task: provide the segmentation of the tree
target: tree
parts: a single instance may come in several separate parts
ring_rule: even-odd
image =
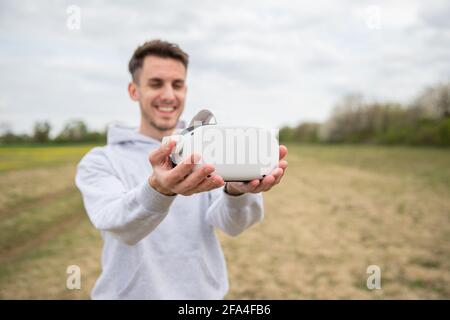
[[[36,122],[34,125],[33,136],[33,140],[38,143],[44,143],[49,141],[49,135],[51,130],[51,126],[49,122],[45,121],[41,121],[43,122]]]
[[[83,121],[79,120],[69,120],[66,124],[60,134],[54,139],[58,142],[79,142],[88,140],[88,130],[87,126]]]
[[[293,129],[290,127],[286,125],[287,126],[283,126],[279,131],[279,141],[282,143],[289,142],[293,141]]]
[[[294,129],[293,130],[293,140],[297,142],[308,142],[312,143],[314,142],[318,142],[318,136],[320,125],[319,123],[309,122],[305,122],[300,124]]]
[[[428,88],[417,98],[413,104],[413,109],[418,110],[421,117],[431,119],[440,119],[450,117],[450,82],[446,83],[442,83]]]
[[[331,116],[321,128],[319,133],[320,139],[330,142],[342,142],[348,140],[351,134],[355,132],[357,127],[361,125],[361,116],[360,111],[365,103],[361,94],[351,94],[344,97],[334,108]]]

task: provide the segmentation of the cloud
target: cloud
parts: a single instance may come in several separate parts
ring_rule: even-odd
[[[212,108],[220,122],[275,127],[307,120],[323,121],[338,98],[350,92],[361,92],[372,99],[409,101],[425,86],[441,80],[448,80],[450,72],[450,38],[448,18],[450,7],[447,1],[422,2],[418,1],[379,1],[374,7],[371,2],[351,1],[336,2],[276,1],[153,1],[17,1],[7,0],[0,3],[0,60],[1,76],[0,109],[3,121],[9,121],[16,131],[28,131],[36,120],[49,119],[58,130],[70,118],[85,119],[91,127],[101,128],[110,121],[119,120],[137,125],[139,118],[138,108],[128,97],[126,89],[128,80],[127,62],[137,45],[151,38],[160,38],[178,43],[190,54],[191,62],[188,77],[189,92],[184,117],[187,121],[202,107]],[[69,30],[66,25],[68,5],[78,5],[81,9],[81,30]],[[378,28],[373,28],[373,21],[380,23]]]

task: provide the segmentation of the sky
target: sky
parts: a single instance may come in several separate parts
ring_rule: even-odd
[[[325,121],[338,101],[348,94],[359,93],[371,101],[394,101],[409,103],[428,86],[450,80],[450,1],[444,1],[267,1],[169,1],[35,1],[18,1],[0,0],[0,126],[18,133],[30,133],[34,122],[48,120],[52,125],[54,135],[69,120],[84,120],[91,129],[101,130],[110,122],[118,122],[137,127],[140,117],[139,106],[129,98],[126,88],[130,79],[127,64],[135,48],[146,41],[156,38],[176,43],[190,55],[187,102],[182,117],[187,123],[200,110],[206,108],[215,113],[218,123],[276,128],[306,121]]]

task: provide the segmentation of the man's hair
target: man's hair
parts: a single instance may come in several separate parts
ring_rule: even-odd
[[[138,78],[139,72],[142,68],[145,57],[150,56],[157,56],[163,58],[169,58],[177,60],[181,62],[187,70],[189,60],[189,56],[177,45],[169,42],[156,39],[151,41],[146,42],[138,47],[134,52],[129,62],[128,67],[130,73],[134,82],[138,84]]]

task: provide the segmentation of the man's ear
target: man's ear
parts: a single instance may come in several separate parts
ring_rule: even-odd
[[[128,84],[128,91],[130,98],[134,101],[139,101],[139,92],[136,84],[132,81]]]

